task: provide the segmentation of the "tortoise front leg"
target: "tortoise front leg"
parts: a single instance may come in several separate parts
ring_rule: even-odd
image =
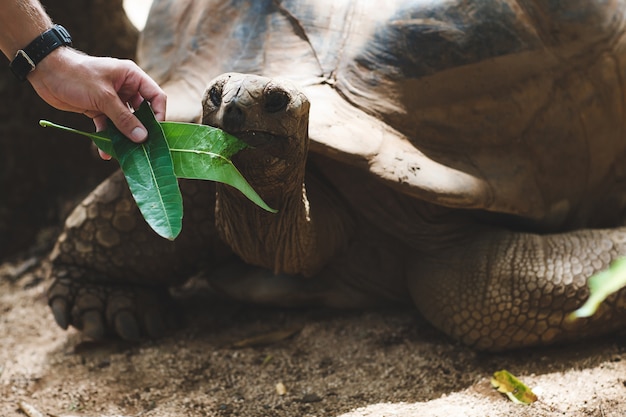
[[[473,235],[464,244],[415,261],[409,267],[409,288],[416,305],[429,320],[443,331],[469,345],[483,350],[500,350],[548,344],[606,333],[626,325],[626,290],[620,291],[605,302],[593,317],[570,322],[566,319],[569,313],[578,308],[588,298],[587,279],[597,272],[606,269],[613,260],[626,254],[626,228],[604,230],[582,230],[560,234],[540,235],[489,229]]]
[[[142,336],[159,336],[168,321],[171,309],[168,287],[181,284],[203,263],[207,265],[218,263],[218,251],[225,257],[228,252],[218,241],[214,226],[215,191],[213,183],[202,181],[181,181],[185,210],[182,232],[173,243],[156,235],[144,221],[129,191],[121,172],[117,172],[99,186],[70,215],[53,251],[50,277],[54,280],[48,291],[48,299],[57,323],[64,328],[72,325],[95,339],[116,333],[126,339],[136,339]]]

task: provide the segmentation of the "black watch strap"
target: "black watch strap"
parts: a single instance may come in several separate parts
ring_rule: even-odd
[[[56,25],[44,32],[24,48],[19,50],[9,65],[14,75],[21,81],[25,81],[28,74],[35,69],[36,65],[51,52],[60,46],[69,45],[71,46],[72,42],[69,32],[61,25]]]

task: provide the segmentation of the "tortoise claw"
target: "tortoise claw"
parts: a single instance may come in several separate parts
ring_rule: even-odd
[[[56,297],[51,300],[49,304],[53,313],[54,318],[56,322],[62,329],[66,330],[69,326],[69,309],[66,300],[60,297]]]
[[[166,332],[166,326],[161,315],[155,314],[147,314],[145,318],[145,326],[147,334],[152,338],[158,338],[164,336]]]
[[[126,310],[118,312],[115,316],[114,323],[115,332],[123,339],[128,341],[135,342],[141,340],[141,335],[138,323],[136,319],[133,314]]]
[[[105,329],[101,314],[95,310],[91,310],[86,312],[82,315],[82,331],[84,335],[94,340],[102,340],[105,336]]]
[[[170,295],[164,288],[115,284],[109,284],[106,277],[77,267],[65,267],[57,265],[52,269],[52,275],[57,277],[48,290],[49,305],[57,323],[61,328],[66,329],[70,326],[77,328],[87,337],[97,340],[116,335],[127,341],[140,341],[142,337],[159,338],[177,325],[168,325],[175,320],[168,320],[176,310]]]

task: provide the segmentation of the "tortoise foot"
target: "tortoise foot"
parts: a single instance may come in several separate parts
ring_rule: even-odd
[[[118,337],[130,341],[136,341],[146,338],[156,338],[164,336],[167,332],[177,327],[180,320],[177,307],[166,288],[112,283],[103,285],[107,277],[79,267],[55,266],[55,279],[48,291],[48,303],[52,310],[56,322],[63,329],[73,326],[91,339],[99,340],[111,337]]]

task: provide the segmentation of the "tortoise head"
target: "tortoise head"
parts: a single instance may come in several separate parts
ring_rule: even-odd
[[[258,171],[250,174],[262,177],[293,174],[282,170],[299,165],[304,164],[308,147],[308,126],[309,102],[305,95],[293,84],[286,80],[272,79],[249,74],[227,73],[216,77],[209,85],[204,94],[202,123],[220,128],[246,142],[250,147],[236,156],[239,168],[245,171]]]
[[[248,201],[240,192],[233,188],[216,182],[216,200],[215,221],[216,227],[223,241],[246,262],[278,271],[299,272],[306,269],[300,265],[307,259],[311,238],[301,230],[308,227],[308,208],[304,184],[305,168],[309,141],[308,134],[309,101],[303,93],[290,82],[251,75],[228,73],[215,78],[209,85],[203,97],[203,123],[220,128],[251,145],[234,155],[233,162],[256,191],[268,205],[278,210],[277,214],[266,212]],[[306,248],[305,254],[293,254],[287,247]],[[308,244],[292,244],[301,240]]]
[[[309,141],[308,136],[309,102],[306,96],[290,81],[236,73],[226,73],[215,78],[209,85],[204,94],[202,123],[220,128],[246,142],[250,146],[235,155],[233,161],[239,170],[266,202],[280,205],[285,195],[291,192],[301,193]]]

